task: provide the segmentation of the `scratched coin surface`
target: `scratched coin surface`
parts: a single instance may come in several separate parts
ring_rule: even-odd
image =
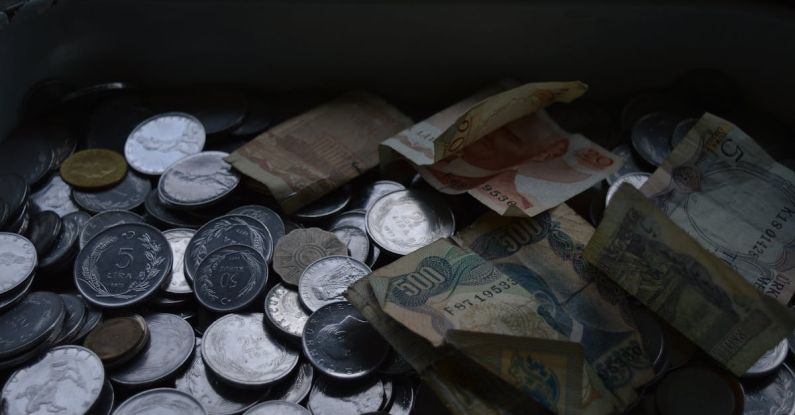
[[[121,182],[110,188],[97,191],[88,191],[75,189],[72,193],[72,197],[77,204],[82,208],[93,213],[97,213],[112,210],[132,210],[142,205],[151,188],[151,184],[149,179],[130,171]]]
[[[265,314],[274,327],[289,335],[297,337],[301,337],[304,326],[309,316],[309,314],[300,303],[299,296],[297,291],[278,282],[267,294],[265,300]]]
[[[382,381],[376,377],[372,377],[355,382],[341,382],[319,376],[311,390],[307,404],[313,415],[363,414],[369,412],[374,412],[379,410],[384,400],[384,390]]]
[[[289,378],[281,382],[279,386],[274,389],[270,395],[271,399],[280,400],[296,403],[302,403],[308,395],[312,386],[314,377],[314,370],[312,365],[307,362],[302,362],[296,371],[293,372]]]
[[[78,246],[78,239],[83,227],[91,218],[89,214],[82,211],[67,214],[63,218],[63,224],[61,233],[55,245],[44,256],[39,259],[39,267],[44,269],[51,268],[63,268],[67,262],[71,265],[71,260],[76,253]]]
[[[122,155],[113,151],[104,149],[88,149],[74,153],[61,164],[60,175],[65,182],[74,187],[84,189],[96,189],[111,186],[119,182],[125,177],[127,170],[127,163]]]
[[[119,225],[106,229],[90,240],[77,256],[73,273],[76,286],[86,300],[99,307],[114,308],[126,307],[146,300],[157,293],[172,269],[173,256],[168,242],[159,230],[149,225],[141,223]]]
[[[388,344],[352,304],[345,302],[338,302],[324,306],[312,314],[306,324],[302,340],[304,354],[317,370],[329,376],[340,379],[355,379],[364,377],[373,372],[384,362],[389,351]]]
[[[190,241],[197,231],[190,229],[182,229],[178,228],[164,231],[163,234],[169,243],[172,252],[173,260],[172,271],[167,284],[164,289],[168,293],[179,295],[185,295],[194,293],[184,274],[184,260],[185,252]]]
[[[350,285],[372,272],[370,268],[359,260],[346,256],[328,256],[318,260],[307,266],[300,278],[298,287],[299,297],[303,305],[313,312],[328,304],[345,300],[343,294]]]
[[[0,361],[32,349],[60,329],[65,317],[65,308],[62,300],[58,295],[50,292],[37,291],[29,294],[12,307],[0,314]]]
[[[637,189],[641,188],[651,176],[650,173],[636,172],[627,174],[616,179],[609,187],[606,195],[605,206],[608,206],[613,196],[622,184],[626,183]]]
[[[324,257],[334,255],[348,255],[347,246],[333,234],[318,228],[295,229],[281,239],[275,248],[274,253],[273,267],[285,283],[293,286],[297,286],[303,270],[313,262]]]
[[[29,187],[23,178],[16,174],[0,174],[0,197],[8,206],[9,214],[10,218],[20,214],[28,198],[30,191]],[[46,210],[53,210],[51,209],[43,209]]]
[[[138,393],[125,401],[112,413],[116,415],[206,415],[207,411],[197,399],[186,393],[170,388],[157,388]]]
[[[155,115],[141,122],[130,134],[124,146],[124,154],[133,169],[141,173],[149,175],[159,175],[164,173],[172,164],[186,157],[200,152],[204,147],[206,136],[204,128],[199,120],[191,115],[183,113],[172,112]]]
[[[229,212],[229,214],[237,214],[251,217],[261,222],[269,231],[275,244],[285,235],[285,226],[281,217],[275,212],[267,207],[256,205],[246,205],[237,208]]]
[[[87,413],[99,399],[105,382],[105,373],[101,362],[94,353],[82,347],[70,345],[54,348],[45,353],[39,360],[13,373],[2,389],[3,413],[9,414],[68,414],[81,415]]]
[[[370,246],[369,239],[365,231],[353,226],[343,226],[332,229],[332,231],[337,237],[341,241],[346,244],[350,256],[355,259],[362,262],[366,262],[370,252]]]
[[[746,372],[743,376],[763,376],[774,372],[785,361],[789,349],[788,340],[785,338],[774,347],[763,354]]]
[[[30,195],[29,200],[34,211],[38,212],[47,211],[53,211],[62,217],[70,213],[77,212],[81,210],[73,201],[71,197],[72,189],[60,176],[56,171],[49,178],[40,188]],[[1,176],[0,180],[4,180]]]
[[[184,158],[173,164],[163,173],[158,182],[158,192],[162,201],[173,207],[186,209],[210,205],[220,200],[232,192],[238,185],[240,181],[240,176],[224,159],[229,153],[214,151],[206,151]]]
[[[205,363],[212,372],[227,383],[242,388],[260,388],[287,377],[298,363],[300,353],[290,348],[275,338],[274,334],[266,330],[263,313],[251,313],[247,314],[228,314],[220,318],[210,325],[205,332],[202,343],[202,355]]]
[[[787,415],[795,415],[795,375],[787,364],[783,364],[777,368],[775,374],[755,382],[752,382],[745,386],[745,401],[744,414]]]
[[[111,318],[102,322],[85,337],[83,345],[95,353],[107,368],[122,365],[136,356],[148,344],[150,333],[146,322],[141,315],[135,315]]]
[[[383,249],[399,255],[406,255],[435,241],[442,238],[452,236],[455,230],[455,223],[452,211],[440,195],[424,190],[410,189],[392,192],[378,199],[367,213],[366,219],[367,231],[371,239]]]
[[[0,295],[6,294],[23,284],[34,271],[37,264],[38,258],[35,247],[28,239],[20,235],[13,233],[0,232]]]
[[[126,211],[121,210],[117,211],[106,211],[93,216],[89,221],[85,223],[79,237],[79,246],[82,250],[92,238],[108,228],[122,224],[143,223],[144,221],[142,217],[134,213]]]
[[[308,410],[298,404],[287,401],[272,400],[270,401],[264,402],[257,405],[246,411],[244,415],[312,415]]]
[[[193,283],[195,295],[200,304],[211,311],[222,313],[237,311],[246,307],[261,295],[267,283],[268,271],[267,263],[260,253],[253,248],[242,245],[231,245],[213,251],[201,262],[194,276]]]

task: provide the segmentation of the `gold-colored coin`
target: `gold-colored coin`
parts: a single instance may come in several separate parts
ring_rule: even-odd
[[[125,158],[119,153],[104,149],[89,149],[74,153],[63,162],[60,168],[60,174],[63,180],[74,187],[85,189],[96,189],[111,186],[118,183],[124,178],[127,171],[127,164]]]
[[[97,354],[107,368],[116,367],[128,361],[137,355],[148,342],[149,334],[148,326],[143,318],[137,314],[127,317],[119,317],[106,320],[88,334],[84,340],[83,345]]]

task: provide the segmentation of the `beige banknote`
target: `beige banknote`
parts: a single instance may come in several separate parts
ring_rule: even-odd
[[[225,159],[245,175],[265,185],[274,198],[287,213],[291,213],[326,194],[378,164],[378,144],[411,124],[411,120],[380,98],[364,92],[352,92],[289,120],[263,133]]]
[[[584,258],[599,268],[620,286],[736,375],[741,375],[763,354],[789,335],[795,324],[795,319],[785,307],[756,289],[723,261],[704,248],[682,230],[640,192],[625,184],[616,192],[597,230],[584,251]]]
[[[649,197],[681,228],[708,250],[723,260],[759,290],[787,305],[795,290],[795,173],[775,161],[749,136],[732,123],[710,114],[705,114],[640,190]]]

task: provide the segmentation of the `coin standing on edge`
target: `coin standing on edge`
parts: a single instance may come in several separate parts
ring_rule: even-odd
[[[248,306],[261,295],[267,283],[268,271],[267,263],[260,253],[253,248],[242,245],[232,245],[212,251],[200,264],[193,279],[194,294],[201,305],[214,312],[222,313],[238,311]]]
[[[86,307],[82,300],[75,295],[67,294],[59,294],[63,302],[65,311],[65,316],[61,332],[55,342],[55,344],[67,344],[72,342],[79,332],[85,321],[86,315]]]
[[[158,183],[158,192],[161,200],[169,206],[174,208],[185,209],[208,206],[219,201],[236,189],[240,181],[240,176],[224,159],[229,153],[214,151],[207,151],[186,157],[171,165],[161,176]]]
[[[124,155],[132,168],[141,173],[149,175],[159,175],[164,173],[172,164],[186,157],[200,152],[204,147],[206,136],[204,128],[200,121],[189,114],[173,112],[155,115],[141,122],[130,134],[124,146]]]
[[[123,156],[113,151],[104,149],[87,149],[73,154],[63,162],[60,168],[60,174],[62,179],[67,183],[77,188],[84,189],[96,189],[111,186],[119,182],[125,177],[127,170],[127,163]]]
[[[297,286],[302,273],[311,263],[323,257],[334,255],[347,255],[348,251],[344,243],[337,238],[334,234],[318,228],[310,228],[306,229],[297,229],[291,232],[281,239],[274,250],[273,268],[286,284]]]
[[[65,215],[63,218],[63,224],[61,233],[55,245],[39,261],[39,267],[43,269],[63,269],[67,264],[71,266],[71,261],[77,252],[79,235],[83,227],[91,218],[89,214],[80,211]]]
[[[298,292],[290,288],[281,283],[279,283],[272,287],[266,296],[265,301],[265,314],[274,327],[291,336],[301,338],[305,324],[309,317],[309,313],[301,305]]]
[[[273,399],[279,400],[283,400],[299,404],[304,401],[309,394],[314,380],[314,370],[312,365],[307,362],[302,362],[289,378],[282,382],[270,395]]]
[[[168,282],[164,289],[168,293],[179,296],[192,294],[193,290],[187,280],[185,275],[184,260],[185,252],[189,243],[197,231],[190,229],[183,229],[177,228],[164,231],[163,235],[168,241],[172,251],[173,261],[172,271],[168,279]]]
[[[117,415],[167,414],[170,415],[206,415],[207,411],[197,399],[186,393],[170,388],[158,388],[141,392],[131,397],[118,406],[112,414]]]
[[[775,375],[755,381],[745,387],[745,401],[744,414],[750,414],[789,415],[795,415],[795,375],[787,364],[783,364],[776,369]]]
[[[345,300],[343,294],[350,285],[372,272],[370,268],[362,262],[348,256],[327,256],[312,263],[304,270],[299,281],[298,291],[301,302],[305,307],[314,312],[326,305]]]
[[[49,211],[45,211],[37,213],[31,217],[29,226],[25,235],[33,244],[36,248],[37,256],[40,258],[44,256],[57,241],[60,235],[63,224],[62,219],[55,212]]]

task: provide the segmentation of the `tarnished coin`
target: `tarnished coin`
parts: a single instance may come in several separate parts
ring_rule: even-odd
[[[393,387],[393,397],[390,403],[384,410],[391,415],[411,415],[414,404],[414,391],[413,384],[406,377],[397,377],[392,379]]]
[[[217,376],[229,384],[243,388],[260,388],[287,377],[299,361],[299,353],[287,347],[276,339],[273,334],[265,330],[263,313],[251,313],[249,314],[228,314],[218,319],[207,328],[202,343],[202,356],[207,367]]]
[[[277,400],[282,400],[297,403],[303,402],[309,394],[311,388],[313,383],[314,375],[314,370],[312,365],[306,362],[302,362],[289,378],[285,380],[275,389],[271,392],[270,397]]]
[[[197,218],[184,212],[169,209],[160,199],[157,189],[152,189],[147,196],[144,203],[146,211],[155,221],[167,227],[187,228],[194,229],[198,228],[204,221]]]
[[[210,205],[222,199],[233,191],[239,185],[240,177],[224,159],[229,153],[213,151],[207,151],[186,157],[171,165],[161,176],[158,183],[158,190],[161,200],[171,207],[187,209]]]
[[[339,302],[324,306],[312,314],[306,324],[302,340],[303,351],[315,368],[326,375],[341,379],[353,379],[363,377],[375,371],[385,360],[390,349],[386,342],[353,305],[346,302]],[[380,405],[373,409],[379,409]]]
[[[358,228],[366,233],[366,211],[361,209],[360,209],[343,212],[335,216],[330,222],[327,228],[332,231],[340,227],[351,226]]]
[[[54,344],[66,344],[70,343],[74,340],[85,321],[86,315],[86,307],[82,300],[74,295],[68,294],[59,294],[64,304],[65,310],[65,318],[63,322],[63,326],[60,334]]]
[[[661,415],[703,414],[726,415],[736,415],[742,410],[744,397],[742,387],[738,381],[734,378],[707,367],[694,366],[681,368],[669,373],[660,381],[655,394],[655,403],[657,411]]]
[[[23,178],[31,188],[42,181],[56,164],[54,147],[52,143],[48,141],[48,137],[40,135],[35,128],[24,128],[15,131],[0,143],[0,175],[15,174]]]
[[[125,307],[144,301],[157,293],[172,269],[173,258],[168,242],[159,230],[147,224],[138,223],[120,225],[107,229],[91,239],[78,255],[75,262],[74,273],[75,285],[86,300],[99,307],[116,308]]]
[[[168,241],[172,251],[173,261],[172,271],[165,289],[166,292],[177,295],[185,295],[194,293],[184,274],[184,260],[185,252],[190,241],[196,232],[190,229],[179,229],[171,229],[163,232],[163,234]]]
[[[35,246],[26,238],[20,235],[12,233],[0,232],[0,295],[4,295],[19,287],[31,276],[37,265],[37,255]]]
[[[145,320],[149,331],[149,341],[142,352],[125,365],[108,373],[114,383],[131,388],[143,388],[172,378],[186,365],[194,350],[195,338],[193,328],[185,320],[174,314],[158,313],[145,316]]]
[[[783,364],[776,369],[775,375],[751,383],[745,386],[745,401],[744,414],[789,415],[795,415],[795,375],[787,364]]]
[[[643,172],[643,170],[638,163],[630,146],[626,144],[622,144],[612,149],[612,153],[619,156],[623,161],[621,168],[606,178],[608,184],[612,184],[620,177],[627,174],[639,172]]]
[[[348,226],[344,226],[333,229],[332,233],[346,245],[350,256],[358,261],[365,262],[370,254],[370,246],[369,239],[365,231],[363,231],[356,227]]]
[[[26,182],[21,176],[11,173],[13,174],[0,174],[0,198],[8,204],[9,214],[9,219],[16,217],[20,214],[28,198],[29,192],[29,187]]]
[[[287,287],[284,284],[278,283],[269,291],[265,299],[265,314],[274,327],[289,335],[301,338],[306,321],[309,317],[309,314],[301,305],[297,291]]]
[[[131,397],[118,406],[113,413],[115,415],[206,415],[207,411],[197,399],[186,393],[170,388],[158,388],[141,392]]]
[[[298,404],[286,401],[274,400],[270,400],[259,404],[246,411],[244,415],[313,415],[308,410]]]
[[[785,338],[773,348],[764,353],[746,372],[743,376],[747,377],[762,376],[772,373],[782,364],[786,358],[789,347],[787,338]]]
[[[4,360],[32,349],[60,329],[65,317],[65,309],[62,299],[55,293],[38,291],[29,294],[12,307],[0,314],[0,360]]]
[[[44,256],[39,259],[39,268],[48,269],[62,268],[67,261],[71,261],[78,248],[78,239],[83,227],[91,218],[89,214],[81,211],[65,215],[62,220],[63,224],[61,232],[55,245]]]
[[[56,212],[48,211],[44,211],[33,215],[25,235],[35,247],[38,257],[43,257],[57,241],[60,235],[63,224],[61,219]]]
[[[453,215],[443,198],[438,194],[423,190],[415,189],[410,189],[390,193],[380,198],[367,213],[366,219],[367,231],[371,239],[382,248],[390,252],[400,255],[406,255],[435,241],[442,238],[452,236],[455,230],[455,223]]]
[[[193,279],[194,293],[200,304],[209,310],[221,313],[237,311],[246,307],[261,295],[267,282],[268,272],[268,264],[258,251],[248,246],[240,245],[232,245],[212,251],[200,264]]]
[[[350,285],[372,272],[370,268],[362,262],[347,256],[327,256],[316,261],[306,267],[300,278],[298,290],[301,303],[310,310],[314,312],[326,305],[345,300],[343,294]]]
[[[63,162],[60,168],[60,176],[67,183],[77,188],[84,189],[96,189],[111,186],[119,182],[125,177],[127,170],[127,164],[123,156],[113,151],[104,149],[87,149],[73,154]]]
[[[129,361],[140,353],[148,343],[150,335],[146,321],[139,315],[112,318],[104,321],[91,331],[85,338],[83,345],[94,352],[107,368],[117,367]]]
[[[360,209],[369,210],[378,199],[387,194],[396,191],[405,189],[405,187],[400,183],[388,180],[380,180],[367,185],[362,189],[360,191],[359,195],[350,207],[354,209]]]
[[[13,373],[2,389],[3,414],[43,414],[47,413],[70,414],[86,414],[99,399],[105,382],[105,374],[101,363],[94,353],[82,347],[69,345],[57,347],[45,353],[39,360]]]
[[[244,245],[255,249],[266,261],[271,258],[273,250],[272,238],[268,230],[258,221],[247,216],[239,215],[225,215],[210,221],[199,229],[189,243],[185,252],[185,273],[190,280],[194,280],[200,264],[211,252],[224,247],[234,245]]]
[[[84,209],[90,212],[97,213],[112,210],[132,210],[137,208],[144,203],[146,197],[151,189],[151,183],[148,179],[130,171],[121,182],[108,189],[99,191],[93,191],[73,190],[72,195],[75,202]]]
[[[690,118],[682,121],[677,124],[672,134],[671,139],[671,146],[672,150],[678,146],[684,139],[689,131],[694,127],[698,120],[694,118]]]
[[[233,214],[248,216],[260,221],[270,232],[275,245],[285,234],[285,228],[284,223],[280,216],[275,212],[267,207],[256,205],[247,205],[236,208],[228,213]]]
[[[607,192],[605,202],[605,206],[608,206],[613,196],[622,184],[626,183],[632,185],[634,188],[639,189],[642,187],[651,176],[649,173],[644,173],[638,172],[624,175],[615,180],[610,186]]]
[[[188,156],[198,153],[203,149],[206,137],[204,128],[199,120],[189,114],[173,112],[155,115],[141,122],[130,134],[124,146],[124,154],[131,167],[141,173],[149,175],[161,175],[174,163]]]
[[[372,377],[355,382],[340,382],[320,376],[315,382],[310,393],[307,405],[314,415],[362,414],[379,410],[384,400],[384,392],[383,385],[380,379]]]
[[[672,114],[661,112],[647,114],[636,121],[632,128],[631,136],[633,146],[640,156],[650,164],[656,167],[660,165],[670,155],[671,149],[671,138],[678,123],[681,122],[681,117]]]
[[[302,221],[318,221],[330,217],[330,216],[343,210],[347,205],[351,198],[351,190],[349,184],[342,187],[322,197],[316,201],[302,208],[293,214],[294,217]]]
[[[123,224],[143,223],[145,221],[140,216],[134,213],[126,211],[106,211],[92,217],[89,221],[85,223],[79,237],[79,245],[82,250],[91,239],[103,231],[112,227]]]
[[[71,213],[80,211],[80,208],[75,204],[71,198],[72,189],[68,184],[63,181],[58,173],[54,172],[45,183],[35,192],[30,197],[31,209],[36,212],[53,211],[62,217]]]
[[[332,233],[316,228],[297,229],[284,236],[275,247],[274,254],[273,267],[285,283],[293,286],[297,286],[302,273],[312,262],[327,256],[338,255],[346,256],[348,252],[347,247]]]

